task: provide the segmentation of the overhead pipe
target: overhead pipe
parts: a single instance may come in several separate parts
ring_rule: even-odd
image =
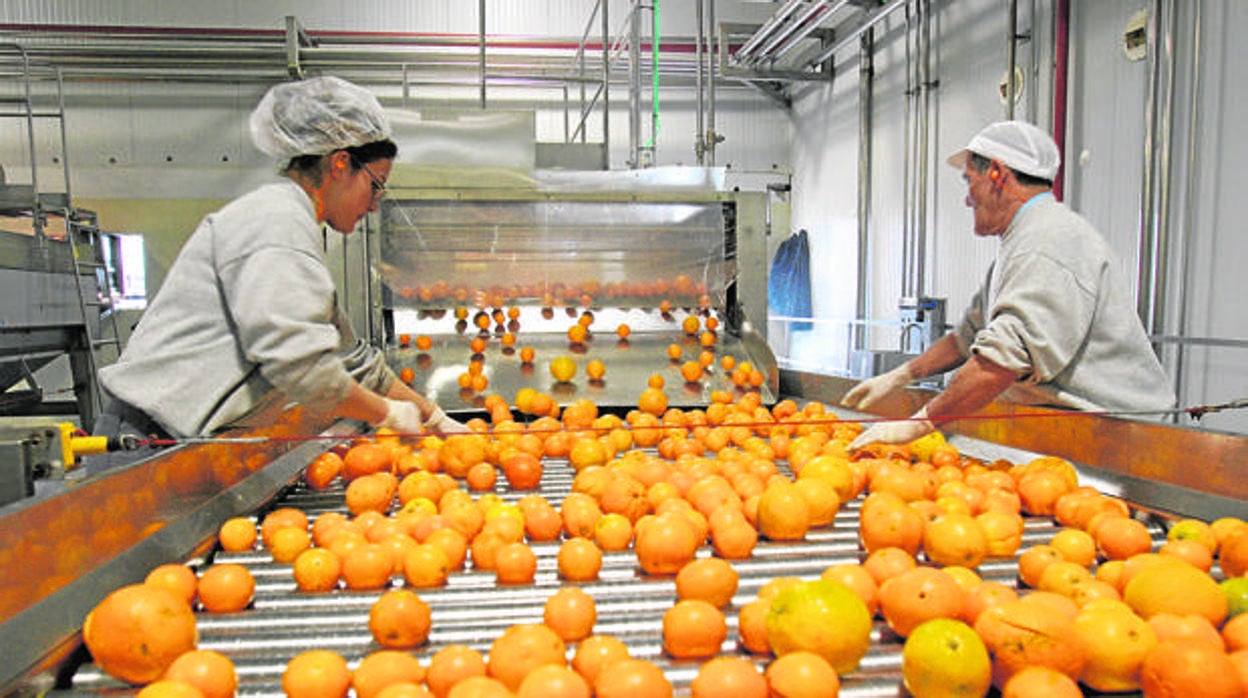
[[[720,35],[717,29],[715,9],[717,0],[709,0],[708,9],[708,19],[709,39],[714,43],[709,52],[708,108],[707,129],[705,137],[707,152],[707,166],[715,167],[716,162],[715,153],[717,144],[724,139],[716,132],[716,91],[718,58],[720,49]]]
[[[816,57],[807,62],[807,67],[813,69],[825,62],[837,52],[857,39],[866,31],[872,28],[899,7],[908,6],[908,0],[886,0],[886,3],[869,12],[863,22],[856,27],[837,39],[831,46],[823,51]]]
[[[750,61],[755,64],[768,60],[773,60],[779,57],[783,53],[776,53],[776,49],[784,43],[786,51],[817,28],[821,20],[820,16],[825,14],[829,0],[818,0],[810,5],[804,12],[791,22],[781,31],[768,40],[758,52],[750,57]],[[841,0],[839,5],[843,5],[849,0]]]
[[[769,36],[783,25],[802,4],[804,0],[789,0],[777,13],[767,20],[734,54],[735,60],[742,61],[753,53]]]

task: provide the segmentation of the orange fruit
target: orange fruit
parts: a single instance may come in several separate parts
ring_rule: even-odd
[[[702,365],[699,361],[692,360],[683,362],[680,368],[680,373],[686,382],[695,383],[699,381],[703,376],[704,370]]]
[[[738,635],[741,646],[749,652],[761,654],[770,653],[771,650],[767,635],[766,621],[770,611],[770,600],[756,599],[743,605],[738,613]]]
[[[742,657],[730,656],[720,656],[712,659],[703,664],[690,684],[691,698],[768,698],[769,690],[767,679],[754,663]]]
[[[522,542],[512,542],[504,545],[498,550],[494,558],[494,567],[499,584],[533,584],[537,567],[537,556],[529,546]]]
[[[1215,581],[1206,573],[1187,564],[1158,564],[1142,570],[1129,581],[1123,591],[1123,600],[1143,618],[1148,619],[1159,613],[1170,613],[1178,615],[1195,614],[1206,618],[1215,627],[1220,627],[1228,614],[1228,600]]]
[[[594,540],[602,551],[619,551],[626,550],[632,542],[633,534],[632,524],[628,518],[621,514],[615,513],[608,513],[598,520],[595,526]]]
[[[992,606],[1008,601],[1016,601],[1020,599],[1014,588],[997,581],[988,580],[979,583],[967,591],[962,619],[973,625],[983,611]]]
[[[143,687],[136,695],[145,698],[204,698],[204,694],[195,686],[185,681],[169,679],[160,679]]]
[[[1200,696],[1204,698],[1228,698],[1245,695],[1245,686],[1229,657],[1220,649],[1198,642],[1163,641],[1151,650],[1144,659],[1140,668],[1140,682],[1145,696]]]
[[[562,543],[557,554],[557,565],[559,576],[563,579],[576,582],[593,581],[597,579],[602,566],[602,551],[591,541],[585,538],[572,538]]]
[[[235,694],[238,682],[234,664],[229,658],[219,652],[195,649],[180,655],[168,668],[163,676],[165,680],[181,681],[194,686],[207,698],[232,698]]]
[[[417,658],[405,652],[394,650],[381,650],[369,654],[363,658],[352,673],[352,686],[357,698],[376,698],[385,688],[398,683],[420,684],[424,682],[425,670]]]
[[[991,606],[981,613],[973,626],[983,640],[993,659],[993,683],[1000,688],[1015,673],[1027,666],[1036,665],[1049,666],[1073,678],[1080,676],[1086,661],[1074,630],[1074,620],[1042,604],[1021,600],[1006,602]]]
[[[616,332],[620,339],[625,340],[628,338],[631,333],[631,328],[627,323],[622,323],[617,326]]]
[[[1153,629],[1158,641],[1176,640],[1181,641],[1193,641],[1204,642],[1214,647],[1223,648],[1224,644],[1217,628],[1204,617],[1194,614],[1181,615],[1163,612],[1154,615],[1148,619],[1148,625]]]
[[[713,605],[705,601],[694,599],[687,599],[679,601],[664,613],[662,625],[663,631],[663,647],[669,655],[678,658],[711,657],[718,653],[727,635],[727,625],[723,613]]]
[[[446,698],[453,686],[469,678],[476,676],[485,676],[487,671],[486,661],[482,653],[465,645],[459,644],[447,646],[439,650],[432,656],[425,678],[426,683],[433,694],[438,698]]]
[[[535,350],[529,346],[525,346],[520,349],[519,354],[522,363],[527,364],[531,364],[535,357]]]
[[[334,651],[321,649],[302,652],[291,659],[287,664],[282,676],[282,687],[286,695],[304,698],[345,698],[351,685],[351,673],[345,659]]]
[[[160,677],[168,666],[181,654],[195,647],[197,636],[195,616],[183,598],[163,588],[141,584],[123,587],[109,594],[88,614],[83,627],[84,640],[97,665],[108,675],[133,683],[145,683]]]
[[[249,605],[254,597],[255,581],[250,571],[242,565],[231,563],[219,563],[211,566],[201,573],[198,586],[200,605],[207,611],[213,613],[224,613],[241,611]]]
[[[886,580],[908,570],[915,568],[917,564],[913,556],[903,549],[895,547],[888,547],[872,551],[862,563],[864,568],[874,578],[877,583],[882,585]]]
[[[467,558],[468,542],[466,536],[455,529],[447,527],[433,531],[427,538],[425,542],[441,550],[446,556],[452,570],[462,568]]]
[[[257,528],[251,519],[244,517],[235,517],[224,522],[218,532],[218,540],[224,550],[228,552],[240,552],[252,550],[258,536]]]
[[[560,356],[550,362],[549,369],[551,375],[557,382],[568,382],[575,376],[576,370],[576,365],[574,360],[566,356]]]
[[[1045,544],[1031,546],[1022,552],[1018,558],[1019,575],[1022,582],[1031,587],[1037,588],[1045,569],[1050,565],[1065,559],[1057,549]]]
[[[1131,518],[1119,516],[1111,516],[1102,522],[1096,529],[1094,533],[1100,551],[1106,558],[1125,560],[1136,554],[1150,551],[1152,547],[1152,538],[1146,526],[1141,522]]]
[[[1081,683],[1095,690],[1105,692],[1125,692],[1139,689],[1139,669],[1146,655],[1158,642],[1157,636],[1147,622],[1133,613],[1121,610],[1092,608],[1081,611],[1075,620],[1075,631],[1087,661],[1079,678]]]
[[[1061,672],[1046,666],[1029,666],[1016,673],[1005,683],[1001,693],[1001,698],[1083,698],[1083,693],[1074,679]]]
[[[1188,540],[1201,544],[1212,554],[1217,554],[1219,547],[1219,539],[1211,525],[1198,519],[1187,518],[1174,522],[1167,531],[1167,541]]]
[[[520,624],[510,626],[493,642],[488,653],[487,672],[512,690],[517,689],[525,676],[536,667],[548,664],[566,666],[565,643],[554,630],[543,624]]]
[[[686,564],[692,561],[700,543],[690,522],[677,513],[656,515],[647,525],[636,527],[634,551],[642,568],[648,575],[668,575],[677,573]]]
[[[870,613],[874,615],[879,606],[878,595],[878,585],[873,577],[863,566],[853,563],[831,565],[823,571],[820,578],[826,580],[838,582],[845,585],[861,598]]]
[[[419,646],[427,640],[431,626],[431,614],[429,606],[415,592],[405,589],[397,589],[384,592],[370,608],[368,626],[375,641],[383,647],[398,649],[407,649]]]
[[[311,547],[312,541],[309,533],[306,529],[287,527],[277,531],[271,536],[268,546],[270,555],[275,562],[285,564],[293,563],[294,559],[301,553]]]
[[[342,566],[341,575],[347,589],[360,590],[380,589],[387,585],[394,571],[395,564],[393,552],[378,544],[366,542],[351,549],[342,556]]]
[[[1059,552],[1064,559],[1084,567],[1090,567],[1096,560],[1097,552],[1096,543],[1092,536],[1083,530],[1072,528],[1064,528],[1052,537],[1048,544]]]
[[[643,412],[656,416],[660,416],[667,410],[668,404],[668,398],[661,388],[653,387],[648,387],[642,391],[638,399],[638,408]]]
[[[675,582],[678,600],[697,599],[705,601],[718,608],[725,607],[731,603],[739,582],[739,575],[729,562],[723,559],[714,557],[706,557],[689,562],[678,571]]]
[[[326,451],[313,460],[307,467],[304,473],[304,480],[308,487],[315,490],[322,490],[327,488],[342,472],[344,465],[342,457],[333,451]],[[410,378],[407,382],[411,382]]]
[[[432,346],[432,337],[423,334],[416,337],[415,341],[417,348],[423,351],[428,351]]]
[[[302,552],[295,558],[292,569],[294,580],[298,589],[304,592],[324,592],[331,591],[337,588],[341,577],[342,564],[337,555],[323,548],[311,548]]]
[[[198,577],[191,568],[183,564],[171,563],[158,566],[151,571],[144,580],[145,584],[164,589],[173,593],[186,601],[188,605],[193,605],[197,595]]]
[[[552,629],[566,642],[576,642],[591,636],[597,617],[596,605],[593,597],[578,587],[563,587],[547,598],[543,610],[543,622]]]
[[[605,665],[594,684],[594,695],[598,698],[672,698],[674,689],[660,667],[647,660],[629,658]]]
[[[391,447],[376,443],[365,442],[356,444],[349,449],[343,458],[343,476],[348,482],[364,475],[391,470]]]
[[[913,508],[906,505],[903,499],[895,496],[871,494],[865,499],[860,510],[859,523],[859,537],[868,554],[887,547],[901,548],[912,556],[916,555],[922,543],[925,521],[921,514]]]
[[[798,651],[782,655],[768,665],[765,674],[771,695],[786,698],[820,698],[839,695],[840,681],[837,671],[822,657],[812,652]]]
[[[307,515],[301,510],[288,507],[283,507],[268,513],[261,522],[260,529],[260,539],[267,545],[271,540],[274,533],[283,528],[288,527],[307,529],[309,522]]]
[[[419,544],[406,553],[403,559],[403,574],[407,585],[415,589],[440,587],[446,584],[451,568],[451,563],[445,552],[440,548],[431,544]]]
[[[1182,560],[1206,573],[1211,569],[1213,562],[1213,556],[1209,548],[1204,544],[1195,540],[1179,538],[1179,539],[1170,540],[1163,544],[1158,551],[1159,554],[1173,556]]]
[[[629,650],[622,641],[612,635],[592,635],[579,642],[571,662],[573,669],[592,685],[603,668],[612,663],[630,658]]]
[[[590,694],[589,684],[581,675],[566,667],[551,665],[543,665],[532,670],[525,676],[516,693],[516,698],[589,698]]]
[[[1222,627],[1221,634],[1228,652],[1234,652],[1248,648],[1248,613],[1241,613],[1229,619]]]
[[[601,380],[605,376],[606,368],[604,363],[600,360],[595,359],[588,362],[586,366],[586,372],[587,376],[590,380],[597,381]]]
[[[758,527],[760,534],[772,540],[786,541],[803,540],[810,526],[810,516],[809,507],[799,488],[790,483],[777,483],[768,487],[761,497],[758,504]]]
[[[916,567],[886,580],[879,588],[879,607],[888,625],[898,636],[907,637],[922,623],[937,618],[955,619],[961,618],[965,607],[966,593],[952,577],[933,567]]]
[[[992,670],[990,659],[984,643],[971,627],[960,621],[947,618],[937,618],[922,623],[909,634],[903,647],[902,670],[904,687],[916,698],[943,696],[985,696],[991,686]]]
[[[928,559],[941,566],[955,565],[971,568],[977,567],[987,555],[987,540],[979,523],[974,517],[966,514],[951,513],[938,517],[925,526],[923,538],[923,548]]]
[[[745,559],[749,557],[757,543],[758,537],[757,529],[746,521],[742,521],[728,524],[712,529],[711,533],[712,543],[717,555],[727,559]]]

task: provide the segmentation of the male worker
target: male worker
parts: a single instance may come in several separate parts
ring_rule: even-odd
[[[934,430],[933,420],[974,413],[1001,395],[1014,402],[1062,406],[1082,410],[1164,411],[1175,406],[1175,396],[1135,311],[1134,301],[1105,240],[1089,222],[1055,199],[1050,191],[1061,161],[1057,146],[1048,133],[1025,121],[994,122],[974,136],[966,147],[948,158],[949,165],[962,169],[977,236],[1000,236],[996,260],[958,326],[920,355],[888,373],[863,381],[843,398],[841,405],[865,410],[883,396],[915,380],[960,367],[947,388],[907,421],[880,422],[868,429],[849,446],[854,449],[873,442],[906,443]]]

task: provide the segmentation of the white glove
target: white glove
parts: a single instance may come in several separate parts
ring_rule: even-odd
[[[383,398],[387,406],[387,415],[378,423],[373,426],[389,428],[400,434],[418,434],[422,433],[421,413],[413,402]]]
[[[435,406],[434,410],[431,414],[429,418],[424,421],[424,426],[426,430],[439,434],[464,434],[473,432],[467,426],[448,416],[442,408]]]
[[[877,442],[881,443],[898,444],[908,443],[928,434],[935,430],[935,426],[927,417],[926,405],[907,420],[877,422],[862,433],[849,444],[848,450],[852,451]]]
[[[909,366],[909,361],[894,369],[879,376],[864,380],[847,393],[840,402],[841,406],[856,409],[864,410],[888,394],[905,386],[914,381],[916,377]]]

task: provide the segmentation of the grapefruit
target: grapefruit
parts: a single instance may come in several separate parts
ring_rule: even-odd
[[[846,585],[834,581],[821,579],[795,583],[777,594],[772,600],[766,623],[768,643],[777,656],[799,651],[810,651],[821,656],[841,674],[854,671],[869,648],[872,620],[866,605],[858,595]]]

